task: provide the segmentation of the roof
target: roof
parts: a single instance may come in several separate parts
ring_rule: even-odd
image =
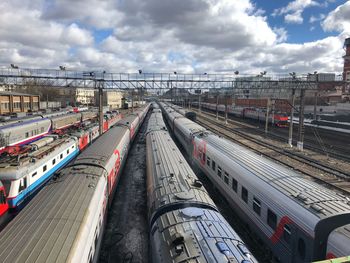
[[[95,189],[89,186],[98,181],[104,171],[97,167],[92,167],[82,170],[73,170],[76,168],[72,167],[62,171],[59,179],[52,181],[39,192],[38,194],[5,229],[1,232],[0,241],[0,258],[5,262],[62,262],[66,261],[72,252],[73,245],[82,230],[81,227],[83,221],[87,219],[85,214],[89,212],[88,207],[92,199]]]
[[[301,174],[297,173],[258,155],[236,144],[212,134],[208,135],[204,134],[203,140],[229,158],[234,162],[230,165],[234,170],[233,163],[247,171],[246,177],[249,174],[255,176],[291,199],[309,211],[321,218],[331,216],[346,211],[346,212],[350,211],[350,205],[349,201],[346,197],[339,194],[307,179],[303,178]]]
[[[0,91],[0,95],[5,95],[9,96],[7,95],[22,96],[41,96],[39,95],[28,94],[16,92],[4,91]]]

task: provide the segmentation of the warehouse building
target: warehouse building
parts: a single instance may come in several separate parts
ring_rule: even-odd
[[[39,110],[39,106],[40,96],[38,95],[24,94],[22,93],[10,92],[2,91],[4,92],[0,92],[0,113],[1,115],[5,114],[9,114],[23,112],[33,111],[37,111]]]

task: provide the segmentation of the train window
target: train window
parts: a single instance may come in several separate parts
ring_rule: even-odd
[[[53,159],[52,161],[52,165],[55,165],[56,161],[56,159]]]
[[[238,184],[238,183],[236,179],[232,178],[232,189],[236,192],[237,192]]]
[[[63,157],[63,154],[60,154],[60,159],[64,158]]]
[[[44,173],[47,169],[47,165],[43,166],[43,171]]]
[[[45,132],[44,131],[44,127],[41,127],[41,133]]]
[[[222,174],[222,170],[220,166],[218,166],[218,170],[217,173],[220,178]],[[215,169],[215,168],[214,167],[214,169]]]
[[[211,161],[209,156],[208,158],[207,156],[207,166],[210,166],[210,161]]]
[[[253,209],[257,215],[258,214],[260,217],[261,213],[261,204],[260,200],[258,200],[255,196],[253,199]]]
[[[229,182],[229,176],[227,172],[225,172],[224,175],[224,181],[228,186]]]
[[[24,188],[25,190],[27,186],[27,182],[26,178],[24,178],[20,180],[19,191],[20,192],[24,190]]]
[[[26,132],[25,134],[25,138],[28,138],[29,136],[29,132]]]
[[[32,177],[35,177],[37,174],[37,172],[34,172],[32,175]]]
[[[247,203],[248,201],[248,190],[244,187],[242,185],[242,189],[241,196],[242,200]]]
[[[69,148],[67,151],[67,154],[69,154]]]
[[[306,252],[305,245],[305,241],[301,238],[299,238],[298,243],[298,252],[299,256],[303,261],[305,258]]]
[[[212,160],[212,169],[214,172],[216,168],[216,164],[214,160]]]
[[[283,236],[284,240],[288,243],[290,243],[291,235],[291,230],[289,226],[287,225],[285,225],[284,228]]]
[[[70,148],[74,149],[74,145]]]
[[[276,214],[269,209],[268,208],[267,218],[267,222],[270,227],[274,230],[276,229],[277,223],[277,218]]]

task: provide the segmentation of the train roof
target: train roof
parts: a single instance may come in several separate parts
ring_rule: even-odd
[[[309,180],[302,177],[302,175],[273,162],[254,153],[236,144],[212,134],[206,134],[201,138],[204,140],[210,145],[227,156],[241,167],[246,169],[247,173],[254,175],[302,206],[306,209],[320,218],[322,218],[350,211],[350,200],[346,197]]]
[[[216,210],[217,208],[204,187],[198,179],[174,142],[167,131],[153,131],[148,133],[146,142],[147,146],[147,168],[150,172],[153,187],[148,189],[149,191],[154,191],[148,194],[152,200],[152,211],[151,213],[160,211],[166,207],[183,205],[187,206],[196,204],[205,207]],[[152,220],[156,218],[156,216],[152,216]]]
[[[152,112],[149,119],[147,129],[147,133],[153,131],[167,131],[167,129],[163,119],[162,114],[161,112]]]
[[[113,126],[109,131],[105,133],[101,136],[93,143],[93,147],[89,147],[82,152],[74,161],[74,165],[79,164],[93,164],[97,166],[104,167],[119,144],[122,139],[125,135],[123,131],[128,128],[121,126]]]
[[[81,227],[94,193],[95,189],[92,185],[96,185],[101,174],[101,169],[97,167],[89,167],[89,176],[85,173],[73,167],[67,168],[60,172],[60,177],[49,182],[34,198],[8,225],[1,233],[0,238],[0,257],[2,262],[67,262],[71,252],[74,247],[75,240],[79,235],[82,230]]]
[[[163,262],[190,262],[194,259],[196,260],[192,262],[258,262],[250,253],[238,235],[230,226],[220,213],[207,209],[189,207],[173,211],[161,216],[151,230],[151,234],[158,242],[162,242],[161,251],[157,252],[162,254],[162,258]]]
[[[1,158],[0,163],[0,180],[16,180],[25,176],[36,168],[42,165],[48,161],[48,155],[49,159],[67,149],[67,147],[72,145],[76,141],[76,137],[62,137],[64,138],[59,138],[38,149],[30,150],[22,155],[16,156],[8,156]],[[45,136],[43,139],[52,136]],[[28,147],[32,147],[29,144]]]
[[[7,129],[11,129],[15,127],[21,126],[25,126],[31,124],[40,122],[44,122],[51,121],[47,118],[41,118],[39,119],[33,119],[25,121],[21,121],[19,122],[13,123],[6,125],[4,125],[0,127],[0,131],[3,130]]]

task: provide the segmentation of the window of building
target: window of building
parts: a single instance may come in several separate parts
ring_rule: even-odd
[[[220,166],[218,166],[218,170],[217,173],[220,178],[222,174],[222,170]]]
[[[267,218],[267,222],[270,227],[274,230],[276,229],[277,223],[277,218],[276,214],[269,209],[268,208]]]
[[[227,172],[225,172],[224,175],[224,181],[228,186],[229,182],[229,176]]]
[[[44,173],[47,169],[47,165],[43,166],[43,171]]]
[[[242,185],[242,189],[241,196],[242,200],[247,203],[248,201],[248,190],[244,187]]]
[[[237,192],[238,184],[238,183],[236,179],[232,178],[232,189],[236,192]]]
[[[214,160],[212,160],[212,169],[214,172],[216,168],[216,164]]]
[[[291,237],[291,230],[289,225],[285,225],[284,227],[283,238],[287,243],[290,243]]]
[[[261,204],[260,200],[258,200],[255,196],[253,199],[253,210],[254,210],[256,214],[260,215],[261,213]]]
[[[207,166],[210,166],[210,161],[211,161],[209,156],[208,158],[207,156]]]

